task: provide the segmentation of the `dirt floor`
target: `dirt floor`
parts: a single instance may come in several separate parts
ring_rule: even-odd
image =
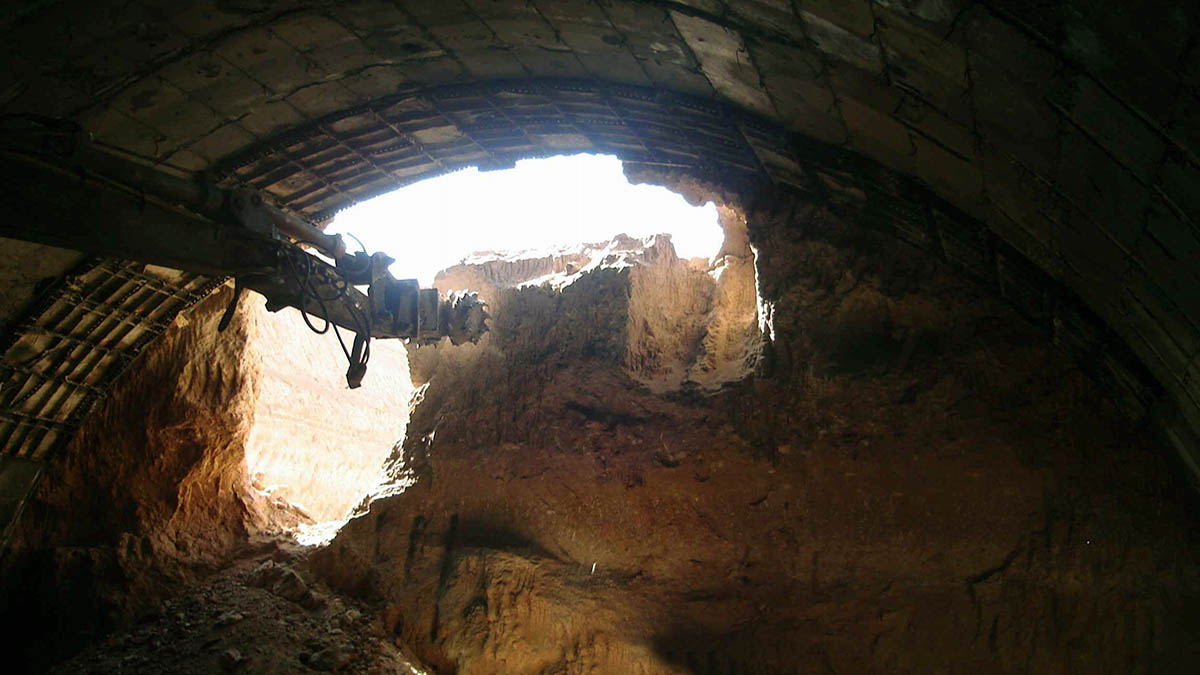
[[[330,592],[308,572],[306,561],[309,550],[281,540],[259,546],[183,594],[147,608],[129,629],[112,635],[50,671],[59,674],[108,675],[142,673],[201,674],[233,671],[249,675],[312,672],[419,674],[382,630],[376,607]]]

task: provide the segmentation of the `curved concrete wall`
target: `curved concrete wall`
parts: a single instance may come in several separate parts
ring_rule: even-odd
[[[503,165],[506,156],[601,148],[647,163],[700,164],[741,175],[747,171],[836,199],[859,199],[913,239],[952,211],[969,233],[964,269],[1009,261],[986,275],[999,279],[1025,266],[1083,305],[1128,345],[1164,392],[1171,439],[1189,458],[1200,423],[1199,160],[1197,6],[1172,2],[966,2],[962,0],[765,0],[459,1],[255,2],[200,3],[145,1],[41,4],[10,14],[0,26],[8,69],[0,78],[0,110],[75,118],[102,142],[192,171],[221,169],[235,182],[249,157],[287,160],[253,181],[302,212],[318,217],[390,186],[465,164]],[[611,137],[581,139],[554,123],[565,115],[598,113],[533,106],[521,120],[494,103],[483,117],[419,93],[433,87],[490,81],[543,82],[548,78],[616,92],[615,99],[673,103],[666,121],[635,106],[612,111]],[[413,156],[392,164],[376,143],[402,143]],[[378,139],[353,126],[361,114],[377,115]],[[684,125],[695,162],[668,142]],[[380,109],[380,102],[417,101],[415,109]],[[314,130],[337,147],[306,146]],[[501,132],[511,127],[524,129],[525,147]],[[993,242],[1011,254],[997,257]]]

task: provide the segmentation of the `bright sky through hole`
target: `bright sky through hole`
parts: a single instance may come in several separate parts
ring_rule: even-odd
[[[431,286],[436,273],[479,251],[519,251],[606,240],[619,233],[640,237],[669,232],[680,258],[711,257],[719,251],[723,236],[712,202],[698,208],[690,205],[679,195],[659,186],[631,185],[622,173],[621,162],[612,156],[576,155],[518,162],[514,169],[481,173],[474,168],[422,181],[347,209],[337,215],[327,232],[355,234],[370,252],[383,251],[398,261],[390,269],[397,278],[417,278],[422,286]],[[356,251],[357,244],[346,236],[347,247]]]

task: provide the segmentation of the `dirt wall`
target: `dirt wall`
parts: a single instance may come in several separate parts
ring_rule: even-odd
[[[412,418],[398,468],[416,480],[408,491],[375,502],[314,559],[325,578],[340,589],[384,602],[387,630],[436,672],[581,673],[1004,672],[1193,672],[1200,658],[1194,636],[1200,624],[1200,575],[1195,521],[1157,446],[1037,330],[1000,303],[920,254],[801,203],[783,210],[746,210],[761,302],[772,329],[756,373],[709,396],[696,389],[655,393],[631,377],[627,362],[632,281],[627,271],[598,270],[560,291],[535,287],[509,293],[483,345],[428,351],[413,368],[429,384]]]
[[[178,318],[128,369],[68,446],[51,463],[26,508],[5,561],[0,592],[4,617],[20,617],[22,629],[8,633],[12,652],[35,671],[122,626],[259,543],[315,521],[342,519],[380,480],[383,462],[403,433],[411,392],[405,347],[397,342],[376,344],[363,388],[348,391],[344,382],[345,360],[333,335],[313,335],[293,310],[268,314],[255,294],[244,298],[225,332],[216,329],[231,294],[227,287]]]
[[[249,325],[246,311],[239,311],[223,335],[215,331],[230,292],[227,288],[181,316],[156,343],[140,356],[82,427],[77,437],[54,459],[27,504],[6,559],[3,615],[22,618],[19,628],[5,636],[13,639],[12,651],[33,665],[57,659],[129,619],[199,574],[218,565],[269,521],[268,514],[252,501],[244,470],[244,445],[252,423],[252,404],[257,391],[254,371],[244,368]]]

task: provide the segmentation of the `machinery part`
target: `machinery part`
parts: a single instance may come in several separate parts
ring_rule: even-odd
[[[287,213],[273,206],[262,203],[260,207],[265,210],[271,221],[279,231],[298,242],[310,244],[336,260],[346,256],[346,244],[339,235],[326,234],[313,225],[293,215]]]
[[[265,296],[270,312],[289,306],[299,309],[307,325],[318,334],[333,330],[350,364],[346,381],[352,389],[361,383],[369,358],[371,338],[395,338],[427,343],[449,337],[456,343],[478,340],[486,328],[486,313],[476,296],[459,296],[441,302],[435,289],[421,289],[415,280],[396,280],[387,269],[395,260],[384,254],[348,253],[341,236],[326,234],[302,219],[266,203],[259,193],[245,190],[226,190],[100,150],[72,123],[29,116],[0,116],[0,165],[7,180],[0,182],[0,195],[7,197],[11,212],[0,224],[0,236],[149,263],[216,277],[234,276],[237,290],[221,322],[227,326],[243,289],[248,288]],[[301,245],[315,248],[335,260],[332,265],[302,249]],[[340,328],[355,332],[353,346],[347,349]],[[310,315],[325,323],[319,330],[311,321]],[[365,296],[356,286],[368,286]]]
[[[245,286],[240,281],[235,278],[235,287],[233,295],[220,320],[217,329],[218,333],[223,333],[228,327],[235,313],[237,307],[245,289]]]
[[[278,233],[282,233],[296,242],[311,245],[335,260],[346,255],[346,245],[339,235],[326,234],[316,227],[265,202],[260,193],[250,190],[238,190],[229,192],[228,204],[233,215],[249,230],[273,237]]]
[[[350,365],[346,374],[347,386],[352,389],[360,387],[363,377],[366,372],[366,365],[369,358],[369,338],[360,333],[355,336],[352,352],[350,356]]]
[[[468,342],[476,342],[481,334],[487,331],[486,321],[489,317],[486,311],[486,304],[480,301],[476,292],[460,291],[451,294],[441,305],[441,313],[439,331],[446,336],[456,345]]]

